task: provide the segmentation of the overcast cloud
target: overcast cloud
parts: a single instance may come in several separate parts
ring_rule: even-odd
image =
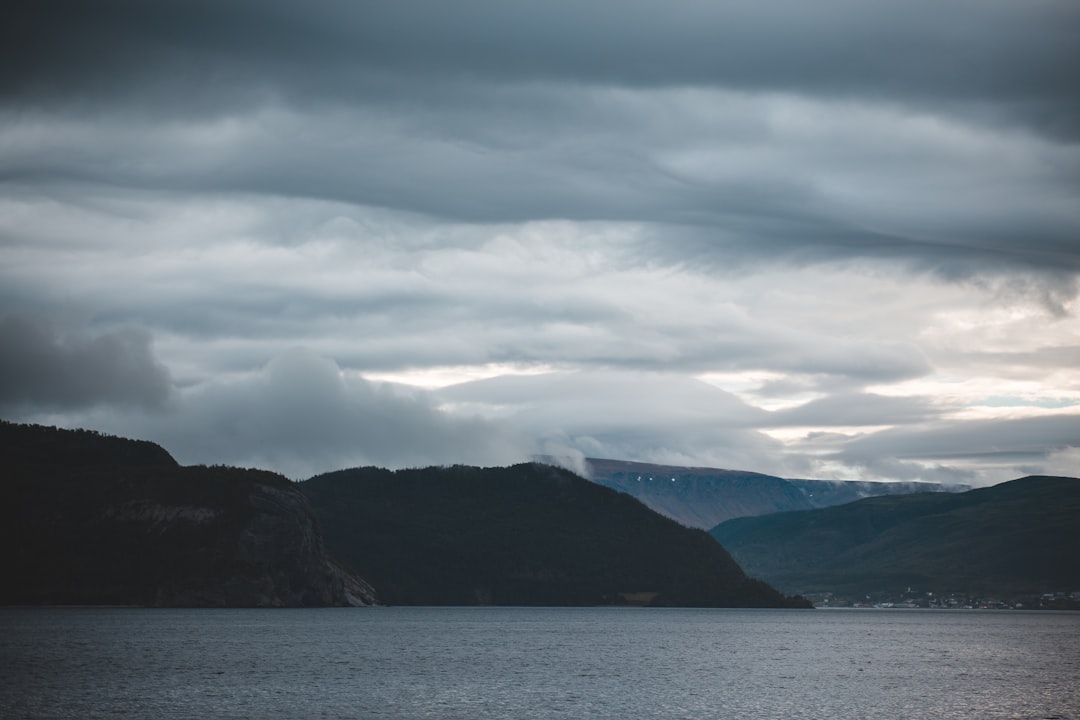
[[[185,462],[257,464],[298,476],[345,465],[500,464],[544,454],[721,466],[793,476],[995,482],[1038,471],[1080,475],[1080,304],[1080,6],[1071,0],[733,2],[588,0],[524,3],[493,0],[96,2],[16,2],[0,31],[0,417],[97,429],[159,441]]]

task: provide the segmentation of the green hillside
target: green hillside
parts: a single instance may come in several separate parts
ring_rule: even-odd
[[[1080,591],[1080,479],[1036,476],[957,494],[931,493],[870,498],[837,507],[735,519],[717,525],[710,532],[750,574],[764,579],[785,592],[815,593],[820,592],[853,593],[895,591],[909,586],[941,592],[998,593],[1034,593],[1057,590]]]
[[[376,468],[353,469],[322,475],[299,484],[318,514],[329,549],[370,581],[388,604],[475,605],[586,605],[630,603],[659,605],[771,607],[793,604],[763,583],[748,579],[724,549],[702,530],[691,530],[653,512],[630,497],[589,482],[565,470],[538,464],[523,464],[508,468],[459,467],[393,471]]]

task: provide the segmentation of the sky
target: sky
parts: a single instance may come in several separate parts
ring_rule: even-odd
[[[185,2],[16,0],[0,29],[0,417],[159,441],[181,462],[265,467],[295,478],[349,466],[502,465],[544,455],[585,471],[585,457],[749,470],[789,477],[991,484],[1034,473],[1080,476],[1080,6],[1075,0],[730,0],[545,0],[307,0],[189,0]]]

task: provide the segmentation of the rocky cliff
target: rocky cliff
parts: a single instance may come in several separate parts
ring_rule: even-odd
[[[99,604],[208,607],[278,607],[372,605],[376,598],[369,584],[343,570],[326,554],[320,528],[306,498],[285,478],[269,472],[222,467],[181,467],[158,445],[84,432],[0,422],[0,451],[4,502],[0,507],[0,602],[7,604]]]

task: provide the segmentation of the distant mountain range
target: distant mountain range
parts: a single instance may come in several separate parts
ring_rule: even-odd
[[[1080,591],[1080,479],[1035,476],[961,493],[916,494],[870,498],[837,507],[728,520],[709,531],[723,545],[749,574],[766,580],[785,592],[817,593],[825,591],[846,594],[901,590],[908,587],[937,592],[1028,594],[1050,591]]]
[[[907,486],[787,480],[754,473],[591,460],[594,482],[553,466],[533,462],[506,468],[455,467],[392,471],[376,468],[345,470],[294,483],[275,473],[226,467],[182,467],[159,445],[94,433],[0,422],[0,604],[105,604],[159,606],[306,606],[386,604],[628,605],[776,607],[807,606],[799,594],[892,592],[908,587],[937,592],[1010,593],[1080,590],[1080,479],[1032,477],[977,490],[886,495],[837,504],[867,492],[913,490]],[[689,525],[741,514],[704,532],[652,511],[644,502]]]
[[[633,496],[652,509],[689,527],[709,529],[729,519],[789,511],[814,509],[844,504],[866,497],[924,492],[958,492],[969,490],[969,486],[914,482],[879,482],[782,479],[778,477],[752,472],[699,467],[685,467],[591,458],[586,460],[590,479],[599,484]]]

